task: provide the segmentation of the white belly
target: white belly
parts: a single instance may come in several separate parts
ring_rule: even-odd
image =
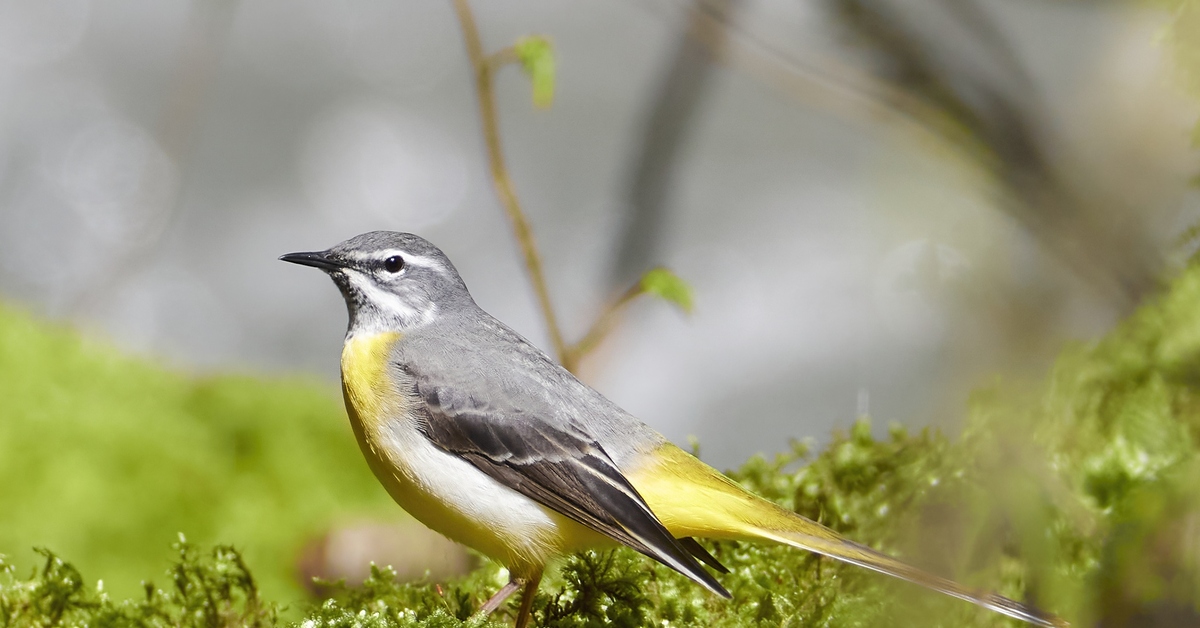
[[[547,561],[564,550],[561,526],[578,526],[521,494],[499,483],[461,458],[438,449],[419,432],[411,420],[397,418],[377,421],[366,437],[364,451],[377,475],[395,501],[413,516],[432,529],[498,560],[514,571],[527,567],[540,568]]]

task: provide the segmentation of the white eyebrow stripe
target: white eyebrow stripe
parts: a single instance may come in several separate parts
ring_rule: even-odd
[[[446,267],[441,261],[434,257],[417,255],[407,251],[399,249],[389,249],[370,253],[359,251],[354,251],[347,254],[347,256],[357,261],[362,261],[378,259],[386,259],[392,256],[400,256],[406,265],[417,266],[441,271],[445,271]]]
[[[438,259],[431,257],[415,255],[410,253],[396,252],[401,255],[406,265],[418,266],[438,270],[446,270],[445,265]]]

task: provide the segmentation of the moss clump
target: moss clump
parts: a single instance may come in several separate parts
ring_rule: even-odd
[[[278,624],[276,605],[262,601],[255,582],[239,553],[230,547],[218,546],[203,555],[181,538],[174,546],[178,557],[167,575],[171,585],[164,591],[150,582],[143,582],[144,598],[115,602],[100,586],[88,587],[77,569],[48,550],[37,550],[44,558],[44,564],[27,580],[14,579],[12,566],[0,561],[0,626],[16,628],[38,628],[54,626],[90,626],[98,628],[216,628],[227,627],[264,628]]]
[[[368,470],[348,428],[340,400],[333,387],[302,381],[277,381],[235,376],[189,378],[146,360],[125,356],[106,345],[0,306],[0,554],[7,554],[21,573],[34,566],[30,546],[50,547],[68,557],[84,572],[103,579],[114,596],[136,595],[140,580],[159,570],[169,556],[168,546],[180,531],[200,543],[231,542],[244,550],[266,595],[281,599],[299,599],[302,595],[292,571],[302,543],[325,530],[334,517],[370,514],[388,517],[401,516]]]

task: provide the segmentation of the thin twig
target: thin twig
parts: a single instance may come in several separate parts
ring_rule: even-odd
[[[494,72],[506,65],[520,62],[520,58],[515,47],[510,46],[489,55],[485,59],[485,63],[487,64],[489,71]]]
[[[521,208],[505,164],[500,140],[492,79],[494,69],[508,61],[508,56],[502,51],[490,57],[485,55],[471,8],[467,0],[452,0],[461,26],[468,55],[474,72],[483,133],[487,149],[491,174],[498,194],[509,218],[516,238],[520,244],[529,276],[537,297],[552,345],[559,360],[565,364],[567,356],[567,349],[549,296],[542,265],[529,224]]]
[[[615,326],[622,311],[635,299],[645,293],[645,289],[640,279],[618,298],[606,307],[581,340],[567,348],[563,362],[563,366],[575,373],[579,361],[593,350],[605,339]]]

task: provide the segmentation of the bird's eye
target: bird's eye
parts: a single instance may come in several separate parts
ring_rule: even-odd
[[[392,256],[384,260],[384,266],[385,270],[391,273],[399,273],[404,267],[404,262],[401,256]]]

